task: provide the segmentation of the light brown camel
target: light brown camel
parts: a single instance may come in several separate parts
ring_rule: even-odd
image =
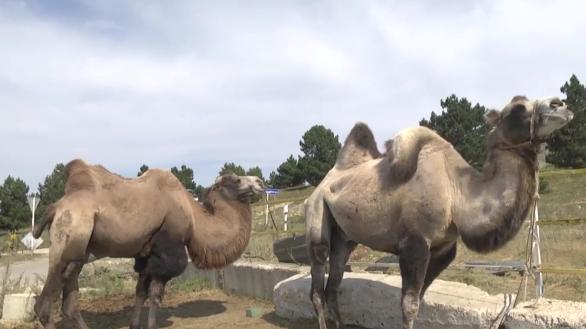
[[[453,146],[431,130],[421,127],[404,130],[386,144],[387,153],[380,155],[370,129],[360,122],[350,132],[334,166],[305,203],[306,233],[311,264],[312,283],[310,297],[317,313],[320,329],[327,329],[326,319],[330,318],[336,328],[343,328],[337,301],[337,293],[349,255],[359,242],[373,249],[398,255],[402,280],[402,295],[403,329],[411,329],[418,312],[420,300],[428,286],[452,261],[456,254],[456,242],[459,234],[467,247],[475,251],[485,253],[501,247],[516,235],[525,219],[536,190],[535,176],[538,148],[550,133],[568,123],[574,116],[558,98],[530,101],[522,96],[516,96],[501,112],[493,110],[487,113],[487,120],[495,126],[488,137],[488,156],[482,172],[476,171],[454,150]],[[330,267],[327,285],[324,290],[325,266],[329,256]]]
[[[47,209],[45,219],[35,228],[34,236],[39,237],[45,226],[50,225],[50,246],[48,275],[43,289],[35,306],[35,312],[45,329],[55,328],[51,315],[51,303],[62,291],[63,297],[62,310],[65,316],[75,322],[79,329],[88,329],[78,309],[78,275],[90,256],[97,258],[105,257],[136,258],[135,269],[139,274],[136,290],[136,304],[130,327],[134,329],[140,328],[140,316],[142,307],[148,296],[150,303],[147,328],[157,328],[156,313],[162,299],[166,282],[182,273],[187,264],[187,250],[195,265],[201,268],[212,268],[221,267],[234,261],[242,254],[249,240],[251,229],[250,197],[264,190],[264,183],[256,176],[238,176],[231,174],[220,176],[212,187],[207,190],[203,206],[197,203],[176,177],[167,171],[152,169],[135,179],[126,179],[110,172],[101,166],[89,165],[81,160],[74,160],[65,167],[66,180],[65,195]]]

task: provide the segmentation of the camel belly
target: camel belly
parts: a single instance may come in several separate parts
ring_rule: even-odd
[[[154,220],[147,220],[144,218],[110,218],[103,215],[98,215],[96,219],[92,236],[88,248],[89,253],[93,254],[96,258],[107,257],[124,258],[129,257],[133,257],[140,253],[145,245],[150,239],[154,233],[161,225],[163,220],[163,216]]]
[[[351,190],[334,191],[326,195],[326,203],[336,223],[345,233],[348,238],[354,241],[376,250],[390,252],[395,252],[400,232],[401,212],[401,207],[399,203],[393,202],[395,191],[383,193],[370,193],[374,190],[370,188],[356,188],[356,187]]]

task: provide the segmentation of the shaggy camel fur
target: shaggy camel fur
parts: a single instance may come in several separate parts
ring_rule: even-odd
[[[500,248],[519,231],[536,191],[535,175],[538,149],[547,136],[570,121],[573,115],[558,98],[530,101],[522,96],[516,96],[501,112],[491,109],[486,118],[494,127],[488,138],[488,156],[482,172],[476,171],[458,154],[450,144],[434,132],[424,127],[411,128],[400,132],[393,140],[386,143],[387,154],[380,154],[370,129],[360,122],[352,130],[346,140],[335,165],[308,199],[305,206],[306,232],[311,263],[312,284],[310,296],[317,314],[320,328],[327,329],[326,318],[333,320],[335,328],[343,328],[337,301],[337,293],[349,255],[359,242],[373,249],[398,254],[403,285],[402,294],[403,329],[411,328],[418,312],[420,300],[429,285],[452,261],[456,254],[456,242],[459,234],[468,248],[484,253]],[[329,277],[324,291],[325,266],[329,256]]]
[[[176,177],[167,171],[152,169],[135,179],[127,179],[111,173],[101,166],[88,165],[81,160],[74,160],[65,167],[66,180],[65,195],[58,201],[50,206],[43,221],[35,228],[34,236],[39,237],[45,226],[50,225],[50,236],[51,242],[48,275],[43,289],[35,306],[35,312],[45,329],[55,328],[51,315],[51,304],[61,291],[63,295],[62,312],[81,329],[88,329],[78,309],[78,275],[90,256],[97,258],[106,257],[135,258],[135,269],[139,274],[136,290],[136,304],[130,328],[140,328],[140,316],[142,307],[148,296],[150,300],[148,329],[157,328],[156,313],[162,299],[166,281],[182,273],[187,264],[186,248],[195,265],[201,268],[212,268],[221,267],[234,261],[242,254],[249,240],[251,229],[251,214],[250,201],[251,195],[264,191],[264,184],[258,177],[229,174],[220,176],[212,187],[207,190],[203,207],[197,203]]]

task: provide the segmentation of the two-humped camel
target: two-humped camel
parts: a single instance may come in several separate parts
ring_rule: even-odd
[[[73,320],[79,329],[88,329],[78,309],[78,275],[90,256],[97,258],[106,257],[135,258],[135,269],[139,274],[136,290],[136,302],[130,328],[140,329],[140,315],[145,299],[150,298],[147,328],[152,329],[157,328],[156,313],[162,299],[166,282],[182,273],[188,263],[186,250],[196,266],[203,268],[213,268],[225,266],[239,258],[248,243],[251,230],[251,216],[250,197],[264,190],[264,184],[258,177],[229,174],[218,177],[214,185],[206,191],[203,207],[197,203],[176,177],[167,171],[152,169],[135,179],[126,179],[110,172],[101,166],[89,165],[81,160],[74,160],[65,167],[66,180],[65,195],[58,201],[49,207],[43,221],[35,228],[34,236],[40,236],[45,226],[50,225],[50,246],[48,275],[43,290],[35,305],[35,312],[45,329],[55,328],[51,315],[51,303],[62,291],[63,297],[62,310],[65,316]]]
[[[349,134],[334,166],[306,202],[306,231],[311,264],[312,283],[310,296],[317,314],[320,328],[326,329],[328,314],[336,328],[343,328],[337,301],[337,293],[349,255],[358,243],[376,250],[398,254],[402,279],[402,296],[403,328],[411,329],[418,312],[421,298],[430,284],[455,259],[457,237],[461,236],[465,245],[475,251],[485,253],[500,248],[516,235],[526,217],[536,191],[536,167],[539,147],[552,132],[568,123],[574,115],[558,97],[531,101],[522,96],[517,96],[501,111],[491,110],[486,117],[494,127],[488,138],[488,154],[482,172],[478,172],[467,163],[448,142],[431,130],[419,127],[404,130],[386,144],[387,153],[380,155],[370,129],[364,124],[357,124]],[[329,277],[324,291],[325,266],[329,256]]]

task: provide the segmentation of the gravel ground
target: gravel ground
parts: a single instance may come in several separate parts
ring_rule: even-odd
[[[313,320],[299,321],[291,321],[280,318],[275,315],[273,305],[265,301],[229,295],[217,290],[208,290],[192,293],[169,293],[165,298],[162,308],[158,314],[160,328],[190,329],[194,328],[207,329],[237,329],[266,329],[285,328],[296,329],[318,329],[317,322]],[[83,316],[91,329],[115,329],[128,328],[133,304],[133,295],[117,295],[90,300],[81,300],[80,305]],[[263,310],[262,316],[255,318],[246,317],[246,308],[255,307]],[[42,329],[39,323],[6,327],[13,329]],[[74,328],[73,323],[59,319],[57,323],[57,328]],[[146,317],[143,316],[143,325],[146,325]]]

